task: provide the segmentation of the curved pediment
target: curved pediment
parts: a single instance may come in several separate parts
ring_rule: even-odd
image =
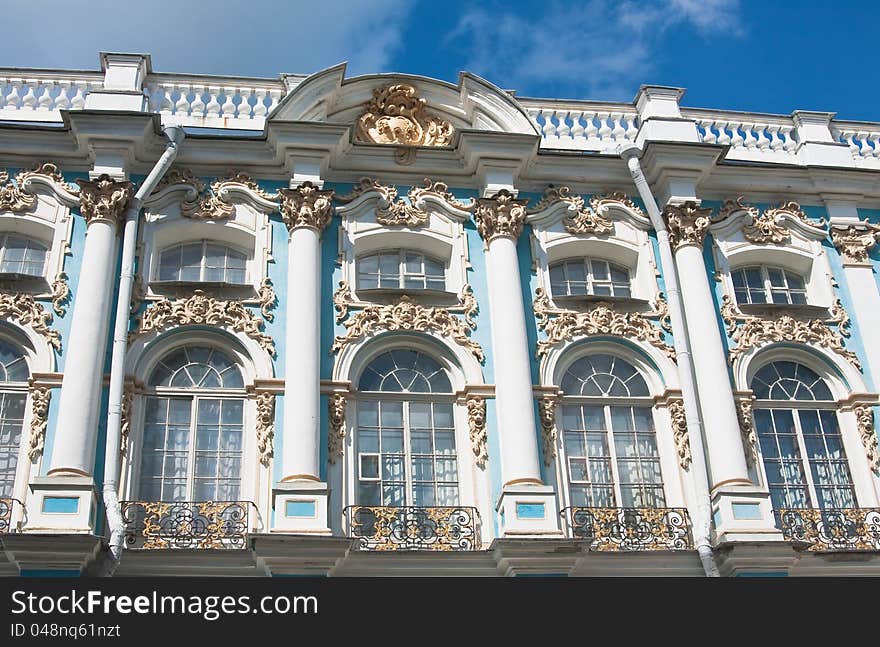
[[[352,125],[354,142],[411,146],[448,146],[457,141],[457,133],[462,130],[517,133],[540,136],[525,111],[511,95],[477,76],[462,71],[457,85],[422,76],[403,74],[379,74],[345,78],[346,67],[344,63],[311,75],[295,87],[279,104],[268,117],[268,121],[308,121]]]

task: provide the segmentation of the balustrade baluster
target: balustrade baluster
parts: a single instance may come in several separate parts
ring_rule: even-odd
[[[559,124],[557,131],[558,137],[562,138],[569,139],[571,134],[571,130],[567,122],[567,119],[570,113],[567,111],[558,111],[556,112]]]
[[[270,89],[269,91],[270,103],[267,114],[272,112],[278,104],[282,96],[282,91],[278,89]]]
[[[575,142],[579,142],[583,139],[585,130],[581,122],[581,119],[583,115],[583,111],[571,111],[570,116],[572,121],[571,134],[572,137]]]
[[[179,93],[179,97],[175,103],[174,108],[175,115],[180,116],[187,116],[189,113],[189,106],[190,104],[188,96],[190,87],[188,84],[177,84],[176,87]]]
[[[209,97],[209,100],[206,106],[206,113],[208,117],[215,118],[220,116],[221,106],[218,100],[218,96],[221,89],[217,86],[211,86],[207,89]]]
[[[237,119],[242,119],[249,120],[251,117],[251,106],[249,100],[251,90],[247,88],[239,88],[239,93],[241,98],[236,115]]]
[[[205,91],[205,86],[199,85],[192,85],[193,99],[190,105],[191,113],[192,117],[203,117],[205,112],[205,104],[203,100],[203,96]]]
[[[81,110],[84,108],[85,100],[85,94],[87,93],[88,83],[84,81],[75,81],[73,85],[75,89],[74,94],[71,100],[71,110]]]
[[[27,79],[23,81],[27,84],[26,93],[21,101],[21,109],[25,110],[36,110],[37,98],[35,94],[35,86],[37,85],[38,81],[34,79]]]
[[[265,117],[267,110],[264,102],[267,91],[264,89],[255,89],[255,103],[253,109],[254,118]]]
[[[233,101],[233,99],[235,92],[234,88],[226,87],[222,89],[224,97],[224,102],[221,107],[221,116],[227,118],[234,118],[235,114],[236,106]]]

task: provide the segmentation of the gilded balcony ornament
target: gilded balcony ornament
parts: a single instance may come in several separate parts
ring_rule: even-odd
[[[682,399],[674,399],[669,402],[668,409],[679,463],[682,469],[686,469],[691,465],[692,457],[688,434],[684,403]]]
[[[880,550],[880,508],[814,509],[782,509],[778,511],[779,520],[784,539],[803,545],[808,552],[837,552],[868,551],[875,552]]]
[[[120,442],[119,451],[121,456],[127,455],[132,419],[132,413],[134,398],[138,390],[137,383],[134,376],[128,375],[124,378],[120,430]]]
[[[257,448],[260,459],[260,463],[267,468],[274,453],[275,406],[275,394],[268,392],[261,392],[256,395],[257,421],[256,428]]]
[[[590,540],[590,551],[610,552],[627,551],[683,550],[688,550],[693,548],[689,527],[689,515],[685,508],[604,508],[570,507],[563,509],[561,513],[574,537]]]
[[[755,427],[754,429],[753,406],[753,398],[738,400],[737,415],[747,462],[750,465],[756,465],[758,457],[758,442]]]
[[[558,401],[558,396],[554,395],[544,395],[538,400],[544,463],[548,466],[552,465],[556,457],[556,447],[558,436],[558,431],[556,425],[556,408]]]
[[[66,308],[62,307],[69,301],[70,292],[66,273],[62,271],[57,274],[55,279],[51,286],[52,290],[52,303],[53,311],[59,316],[63,317],[66,313]]]
[[[671,245],[674,251],[684,246],[691,245],[701,247],[709,226],[711,209],[698,207],[694,201],[688,201],[680,205],[667,205],[662,213],[667,225]]]
[[[348,522],[349,536],[358,539],[358,549],[368,551],[465,551],[478,550],[481,546],[480,516],[476,508],[460,506],[428,507],[400,506],[348,506],[344,511]]]
[[[43,453],[48,417],[49,404],[51,399],[51,389],[46,387],[33,386],[30,388],[31,404],[30,437],[29,439],[28,456],[31,461],[34,461]]]
[[[450,122],[429,114],[426,110],[426,100],[416,96],[416,88],[407,84],[392,84],[373,89],[372,99],[365,104],[365,111],[358,119],[355,135],[355,142],[382,144],[393,144],[407,146],[448,146],[451,142],[454,130]]]
[[[505,237],[516,240],[522,232],[526,214],[527,199],[518,199],[506,189],[501,189],[493,196],[489,198],[477,198],[476,204],[468,209],[473,212],[478,232],[487,244],[496,238]]]
[[[244,334],[253,339],[271,356],[275,357],[275,344],[271,337],[261,332],[265,324],[264,320],[252,314],[241,302],[216,299],[196,289],[191,296],[174,300],[164,299],[149,306],[140,317],[136,329],[130,334],[130,338],[156,331],[161,331],[173,327],[187,325],[227,326],[233,330]]]
[[[105,220],[121,225],[125,209],[134,192],[133,182],[116,180],[106,174],[102,174],[95,180],[76,179],[79,186],[80,212],[88,224],[98,220]]]
[[[271,279],[267,277],[262,282],[258,294],[258,301],[261,313],[266,320],[270,322],[274,321],[274,314],[270,312],[276,306],[277,300]]]
[[[847,350],[843,344],[843,338],[849,336],[849,317],[838,299],[831,309],[831,316],[826,322],[821,319],[800,320],[786,313],[774,319],[754,316],[742,316],[738,314],[729,296],[723,295],[721,311],[728,334],[737,346],[729,350],[729,360],[731,364],[736,361],[741,354],[750,349],[766,343],[779,342],[815,344],[837,353],[846,359],[858,369],[862,370],[861,364],[855,352]],[[831,330],[827,323],[836,324],[837,328],[836,332]],[[743,322],[740,327],[737,322]]]
[[[4,170],[0,170],[0,211],[18,212],[25,211],[31,208],[36,204],[37,198],[35,195],[29,195],[22,190],[20,184],[15,184],[9,181],[8,171]]]
[[[282,219],[289,232],[301,227],[310,228],[320,233],[332,221],[332,199],[334,194],[334,190],[322,190],[307,180],[294,189],[280,189]]]
[[[49,326],[53,319],[52,314],[44,310],[42,305],[36,302],[31,294],[19,293],[0,293],[0,320],[18,321],[21,325],[27,325],[44,338],[56,351],[61,352],[61,334]]]
[[[880,226],[867,223],[862,223],[858,225],[850,225],[845,228],[833,226],[830,231],[832,242],[842,256],[845,263],[870,265],[869,258],[869,253],[880,238]]]
[[[576,235],[583,234],[601,235],[613,232],[614,228],[613,222],[602,217],[592,206],[586,208],[584,200],[580,195],[572,195],[569,186],[551,187],[547,188],[538,203],[528,212],[533,213],[542,211],[559,202],[568,204],[567,213],[563,219],[563,226],[568,233]]]
[[[346,431],[345,422],[346,396],[341,393],[332,393],[328,399],[328,459],[331,464],[335,464],[337,460],[343,456]]]
[[[347,318],[349,306],[354,303],[351,294],[349,285],[347,281],[341,280],[338,288],[333,294],[332,299],[336,312],[335,323],[341,323]]]
[[[610,302],[597,302],[586,312],[578,312],[551,308],[549,298],[542,288],[537,288],[533,306],[539,328],[547,334],[547,340],[538,341],[536,354],[539,358],[548,354],[552,347],[566,341],[570,341],[577,337],[599,335],[631,338],[646,342],[656,347],[675,362],[675,350],[664,342],[662,330],[652,324],[640,313],[621,313],[616,311]]]
[[[249,530],[249,510],[253,503],[246,501],[155,502],[123,501],[121,507],[126,544],[133,549],[248,549],[247,534]]]
[[[858,428],[860,436],[869,464],[874,472],[880,475],[880,451],[878,451],[878,442],[874,422],[874,414],[873,407],[868,404],[863,404],[855,407],[854,411],[856,415]]]
[[[475,457],[475,463],[479,468],[484,469],[488,458],[487,447],[486,414],[486,402],[484,397],[475,395],[469,395],[466,401],[468,420],[469,434],[472,450]]]
[[[426,308],[404,294],[397,303],[382,305],[369,305],[342,324],[347,328],[346,335],[336,337],[331,349],[331,353],[336,353],[352,342],[381,330],[392,331],[404,330],[409,331],[428,332],[432,331],[442,336],[450,337],[459,344],[469,349],[479,361],[483,362],[484,354],[480,345],[468,337],[469,326],[464,322],[450,313],[448,309],[437,307]]]

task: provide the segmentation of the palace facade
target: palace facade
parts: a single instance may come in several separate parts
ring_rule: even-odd
[[[722,575],[880,575],[880,460],[875,423],[880,375],[880,124],[839,121],[832,113],[764,114],[685,108],[682,88],[643,86],[632,103],[523,98],[465,72],[456,84],[398,73],[347,78],[344,64],[313,74],[261,79],[156,73],[147,55],[102,53],[100,72],[0,68],[0,282],[0,572],[6,575]]]

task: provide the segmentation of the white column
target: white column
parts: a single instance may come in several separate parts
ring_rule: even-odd
[[[559,534],[558,515],[553,488],[542,484],[535,415],[535,403],[531,377],[529,351],[516,242],[523,229],[526,200],[518,200],[504,188],[491,198],[479,198],[474,211],[477,228],[487,245],[487,279],[489,291],[489,309],[494,367],[496,411],[501,457],[502,493],[496,507],[501,515],[502,532],[505,536],[528,534]]]
[[[327,504],[328,494],[327,484],[320,481],[320,403],[321,255],[320,234],[331,220],[331,202],[333,191],[323,191],[310,181],[304,181],[295,188],[282,190],[282,215],[289,232],[285,348],[285,391],[283,405],[283,444],[280,481],[273,487],[274,529],[283,531],[329,533]]]
[[[116,181],[104,175],[94,181],[80,181],[81,212],[88,223],[80,276],[76,289],[70,334],[65,343],[65,365],[59,402],[58,425],[52,449],[49,475],[70,475],[89,476],[93,473],[102,383],[106,353],[117,257],[117,223],[132,192],[132,183]]]

